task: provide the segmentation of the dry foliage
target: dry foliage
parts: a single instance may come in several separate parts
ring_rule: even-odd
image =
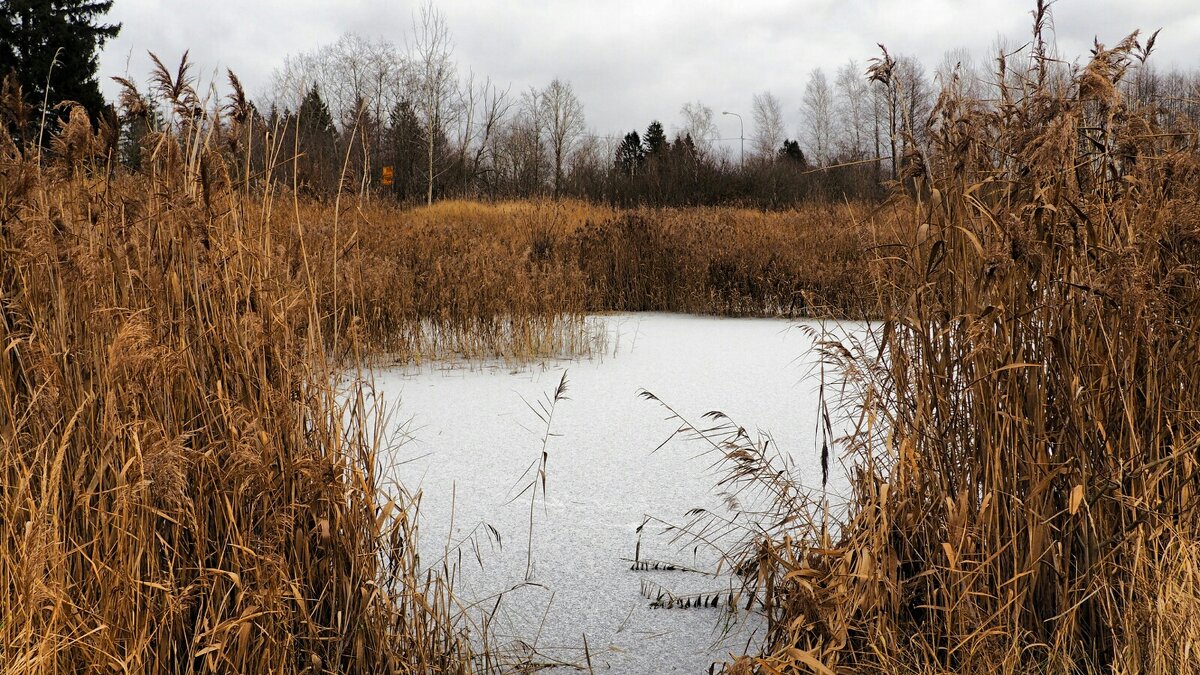
[[[587,352],[593,339],[584,318],[590,313],[618,311],[662,311],[759,316],[875,316],[879,313],[866,250],[876,242],[895,238],[877,230],[877,217],[862,205],[810,204],[799,210],[765,212],[728,208],[618,210],[574,201],[497,203],[445,202],[408,211],[370,204],[345,210],[335,234],[331,205],[303,204],[307,250],[314,253],[313,275],[327,280],[335,271],[340,297],[322,296],[322,308],[345,329],[356,326],[376,345],[398,355],[530,356]]]
[[[823,206],[776,215],[729,209],[621,212],[574,202],[483,205],[451,202],[405,212],[367,203],[342,190],[330,204],[301,200],[296,189],[250,169],[249,153],[262,153],[274,168],[296,160],[277,142],[282,130],[257,127],[237,83],[225,104],[198,96],[186,56],[173,71],[157,60],[149,97],[123,80],[121,123],[142,129],[139,173],[125,176],[117,165],[116,127],[106,122],[98,134],[81,110],[70,110],[42,150],[0,133],[0,513],[0,670],[7,672],[463,672],[494,669],[501,655],[486,651],[486,633],[468,635],[447,575],[421,571],[415,554],[415,496],[384,493],[379,482],[380,419],[359,382],[335,392],[344,367],[382,349],[400,358],[528,356],[586,352],[595,341],[583,317],[595,311],[648,309],[742,314],[865,313],[862,242],[875,235],[861,206]],[[6,90],[1,103],[7,122],[24,120],[19,94]],[[856,220],[831,238],[827,223]],[[475,662],[469,638],[484,651]]]
[[[908,166],[916,197],[907,207],[918,225],[893,251],[887,276],[901,301],[869,339],[828,341],[824,354],[847,377],[849,437],[842,439],[854,491],[846,517],[828,523],[760,447],[734,435],[720,441],[732,483],[754,486],[774,504],[773,516],[737,559],[769,622],[763,653],[731,664],[730,672],[899,673],[1196,673],[1200,646],[1200,309],[1200,157],[1195,130],[1164,127],[1156,110],[1131,108],[1120,96],[1119,80],[1145,56],[1135,34],[1111,50],[1097,44],[1090,63],[1073,74],[1038,57],[1020,91],[1006,85],[995,103],[942,98],[929,123],[933,151]],[[1039,7],[1034,54],[1039,55],[1045,8]]]
[[[40,167],[0,130],[0,567],[0,671],[7,673],[393,672],[468,673],[471,656],[446,578],[419,570],[415,549],[415,499],[382,492],[378,471],[379,436],[360,384],[336,393],[314,289],[301,271],[275,253],[268,198],[248,200],[237,194],[199,130],[161,133],[151,175],[112,179],[87,119],[72,113],[49,146],[61,161]]]

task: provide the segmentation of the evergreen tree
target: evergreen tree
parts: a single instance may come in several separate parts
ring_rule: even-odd
[[[304,134],[320,137],[324,136],[331,137],[336,133],[331,113],[327,105],[322,98],[315,84],[304,97],[298,111],[300,128]]]
[[[330,110],[320,94],[315,84],[304,97],[298,111],[297,127],[299,147],[302,157],[299,163],[300,173],[298,177],[300,183],[318,194],[328,194],[337,188],[337,174],[340,168],[340,164],[336,155],[337,133]]]
[[[344,158],[344,180],[357,191],[373,181],[371,173],[379,174],[378,168],[374,166],[380,160],[377,155],[380,123],[372,113],[372,107],[364,96],[359,95],[355,100],[352,112],[343,116],[342,126],[343,130],[342,143],[338,148],[338,156]]]
[[[151,131],[161,128],[163,123],[163,117],[156,104],[152,100],[146,99],[150,103],[136,115],[124,119],[124,123],[120,125],[120,137],[119,146],[121,161],[132,170],[141,170],[145,151],[144,140]]]
[[[424,163],[423,140],[425,136],[412,102],[406,98],[396,103],[390,115],[389,124],[385,134],[384,164],[393,166],[393,193],[402,201],[422,195]]]
[[[654,161],[658,180],[652,195],[660,205],[678,205],[695,203],[698,186],[700,159],[694,142],[689,134],[677,134],[673,140]]]
[[[276,104],[272,103],[270,107],[266,122],[267,129],[274,131],[274,130],[279,129],[282,122],[286,115],[280,112]]]
[[[645,154],[649,156],[655,156],[668,149],[669,144],[662,124],[656,120],[651,122],[647,129],[644,140],[645,150]]]
[[[671,148],[676,156],[684,158],[689,162],[693,162],[697,161],[699,157],[696,145],[690,133],[687,133],[681,137],[678,134],[672,144]]]
[[[807,167],[807,161],[801,148],[797,140],[785,140],[778,152],[780,159],[790,161],[795,163],[802,167]]]
[[[45,98],[51,106],[66,100],[78,102],[96,120],[105,105],[96,76],[98,65],[98,52],[105,42],[119,34],[120,24],[97,24],[97,19],[108,12],[113,4],[112,0],[0,0],[0,77],[11,72],[16,74],[28,101],[39,108]]]
[[[636,131],[631,131],[625,136],[616,153],[616,169],[625,175],[633,176],[644,159],[644,152],[640,136]]]

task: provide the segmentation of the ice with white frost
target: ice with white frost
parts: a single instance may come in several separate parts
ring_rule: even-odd
[[[645,389],[698,425],[704,412],[720,409],[749,431],[769,432],[776,446],[790,454],[806,484],[820,484],[816,378],[811,337],[788,321],[649,314],[602,317],[610,334],[604,356],[518,368],[440,365],[377,371],[374,384],[412,438],[389,458],[388,476],[423,494],[420,510],[422,566],[438,566],[448,546],[462,576],[456,590],[463,601],[478,603],[474,616],[494,611],[492,628],[501,644],[534,646],[541,662],[559,661],[610,673],[698,673],[753,643],[758,622],[743,616],[731,626],[723,609],[654,609],[640,591],[645,578],[680,594],[729,588],[729,580],[681,572],[631,572],[639,526],[649,517],[682,524],[692,507],[723,508],[712,487],[718,478],[702,444],[677,440],[654,451],[679,426],[660,405],[637,396]],[[642,532],[640,555],[702,568],[712,567],[713,552],[663,534],[663,527],[654,520]],[[543,422],[530,409],[554,389],[566,369],[569,398],[556,405],[548,438]],[[524,473],[540,459],[544,437],[548,439],[545,496],[520,491],[533,479]],[[528,547],[531,496],[534,500],[532,547]]]

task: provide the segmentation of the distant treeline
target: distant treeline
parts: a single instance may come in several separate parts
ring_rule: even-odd
[[[406,46],[344,34],[336,43],[288,57],[275,71],[267,92],[253,107],[254,123],[281,136],[286,157],[300,156],[294,167],[280,167],[303,191],[325,196],[340,189],[389,195],[404,202],[431,202],[443,198],[525,199],[532,196],[572,196],[622,206],[742,205],[776,209],[817,197],[826,199],[875,199],[885,194],[887,183],[906,172],[906,167],[930,162],[930,130],[939,120],[939,101],[947,97],[997,106],[1005,90],[1019,96],[1036,84],[1031,77],[1038,55],[999,39],[988,52],[1009,55],[1003,75],[995,75],[991,62],[978,61],[966,50],[949,51],[931,71],[912,56],[886,54],[863,64],[850,59],[829,78],[820,68],[809,72],[800,101],[800,126],[792,137],[784,121],[784,107],[775,93],[766,91],[754,95],[736,136],[718,131],[717,116],[728,114],[727,130],[735,122],[734,113],[717,113],[701,101],[687,102],[678,111],[679,124],[668,128],[660,120],[642,120],[618,135],[597,134],[587,125],[584,103],[569,82],[556,78],[543,87],[516,92],[473,74],[463,75],[454,58],[446,19],[430,4],[416,18]],[[1140,104],[1160,107],[1161,116],[1200,121],[1200,71],[1159,73],[1150,63],[1131,63],[1131,73],[1122,83],[1126,97]],[[1045,74],[1062,84],[1069,81],[1074,67],[1061,58]],[[887,61],[890,65],[886,79],[871,67]],[[391,167],[390,185],[385,184],[384,167]]]
[[[729,204],[780,209],[811,199],[877,200],[895,178],[916,175],[935,158],[928,139],[944,113],[941,101],[954,100],[995,107],[1038,86],[1069,82],[1076,67],[1052,52],[1038,55],[1000,39],[989,52],[1008,55],[1001,73],[964,50],[949,51],[932,72],[911,56],[884,54],[863,64],[850,59],[830,78],[820,69],[810,71],[801,96],[800,126],[790,138],[780,100],[768,90],[754,95],[749,111],[719,113],[739,117],[738,136],[721,138],[714,109],[699,101],[684,103],[671,129],[658,120],[640,121],[633,130],[613,135],[596,134],[587,124],[584,105],[570,82],[556,78],[543,87],[516,92],[459,69],[445,17],[430,3],[416,16],[404,45],[347,34],[331,44],[284,58],[261,99],[252,101],[230,75],[231,95],[179,100],[185,82],[200,86],[189,73],[187,58],[169,68],[159,61],[147,87],[119,77],[124,90],[117,105],[91,112],[124,167],[139,169],[163,132],[193,123],[201,108],[249,181],[264,179],[319,199],[341,193],[367,194],[411,204],[454,198],[499,200],[549,196],[578,198],[620,206],[700,206]],[[1162,122],[1200,121],[1200,71],[1157,71],[1151,63],[1134,60],[1121,84],[1123,96],[1140,107],[1153,106]],[[23,122],[36,128],[41,104],[36,81],[22,77],[27,107]],[[38,129],[22,128],[14,117],[7,122],[13,138],[34,139]],[[1030,77],[1041,58],[1054,58],[1037,83]],[[879,64],[889,62],[887,77],[880,77]],[[19,96],[14,85],[4,96]]]

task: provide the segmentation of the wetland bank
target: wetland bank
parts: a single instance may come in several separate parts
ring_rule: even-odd
[[[430,4],[414,16],[410,49],[350,37],[281,66],[294,98],[255,102],[236,75],[201,81],[187,56],[171,66],[154,56],[148,80],[114,80],[115,107],[103,106],[90,56],[115,31],[96,25],[109,3],[27,3],[1,16],[0,195],[0,672],[526,673],[548,668],[597,672],[853,673],[1194,673],[1200,629],[1200,465],[1200,99],[1193,74],[1155,69],[1159,33],[1131,33],[1072,58],[1059,52],[1048,3],[1034,3],[1029,37],[990,52],[985,67],[956,57],[931,78],[911,58],[882,48],[824,97],[814,74],[805,115],[817,122],[830,101],[857,102],[801,138],[708,146],[713,109],[688,103],[673,137],[660,121],[603,145],[579,126],[575,91],[561,77],[513,98],[452,68],[445,17]],[[343,66],[404,64],[403,98],[345,96]],[[829,128],[864,131],[860,145],[819,143]],[[753,97],[768,132],[778,99]],[[72,37],[80,53],[45,49]]]

